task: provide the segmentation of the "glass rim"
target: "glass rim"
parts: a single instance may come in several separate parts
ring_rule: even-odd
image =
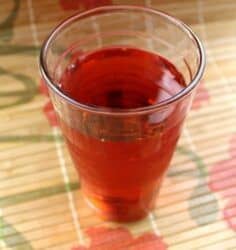
[[[105,6],[94,8],[90,10],[75,14],[69,17],[57,25],[52,31],[49,35],[44,42],[40,51],[39,64],[39,68],[43,78],[50,89],[72,105],[82,110],[90,112],[99,114],[120,115],[129,115],[134,114],[147,113],[168,107],[168,106],[181,100],[186,96],[191,93],[194,88],[198,85],[203,75],[206,64],[206,57],[204,48],[202,43],[189,26],[180,20],[166,13],[153,8],[143,6],[127,5],[111,5],[109,6]],[[165,18],[174,25],[182,29],[191,40],[194,41],[197,47],[199,55],[199,65],[197,70],[195,74],[187,86],[176,94],[169,98],[159,103],[148,106],[137,108],[123,109],[103,107],[98,107],[90,106],[79,102],[68,96],[61,91],[56,85],[51,77],[46,65],[46,57],[48,49],[51,43],[61,30],[74,21],[82,19],[91,16],[95,14],[104,13],[115,11],[128,11],[140,11],[152,14],[155,14]]]

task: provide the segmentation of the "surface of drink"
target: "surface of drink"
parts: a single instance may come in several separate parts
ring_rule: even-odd
[[[84,54],[75,54],[61,77],[60,88],[67,96],[80,103],[91,107],[102,108],[100,113],[92,112],[83,112],[79,116],[70,112],[70,121],[65,121],[61,118],[61,125],[71,154],[79,173],[82,186],[88,200],[104,218],[120,221],[129,221],[138,219],[145,216],[153,206],[164,174],[169,164],[179,136],[186,111],[183,112],[184,106],[178,102],[163,109],[151,112],[135,113],[132,109],[143,108],[160,103],[172,97],[184,89],[186,85],[183,77],[172,63],[160,56],[140,49],[125,47],[111,47]],[[114,111],[114,115],[107,116],[104,110]],[[121,111],[127,111],[124,115]]]
[[[138,49],[125,47],[116,47],[99,50],[88,54],[77,53],[71,64],[67,68],[61,80],[61,87],[64,93],[73,99],[81,103],[92,106],[127,109],[143,107],[159,103],[175,95],[185,87],[185,82],[182,75],[178,72],[174,65],[162,57],[149,52]]]

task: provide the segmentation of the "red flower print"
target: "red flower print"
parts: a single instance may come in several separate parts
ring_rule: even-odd
[[[52,101],[48,101],[44,106],[43,111],[47,118],[51,126],[56,127],[54,126],[58,126],[58,122],[55,111],[54,110],[53,106],[51,102]]]
[[[234,135],[231,140],[230,143],[229,154],[229,158],[225,160],[219,162],[214,166],[212,168],[210,173],[209,186],[212,191],[220,193],[222,196],[226,198],[228,202],[227,203],[224,209],[224,218],[227,222],[230,228],[231,228],[236,231],[236,135]]]
[[[77,10],[81,8],[89,9],[94,8],[100,6],[112,4],[112,0],[59,0],[59,2],[61,6],[64,10]]]
[[[49,98],[49,94],[48,89],[46,85],[42,79],[41,79],[40,83],[39,88],[40,93],[47,96],[48,97],[48,101],[46,103],[43,108],[43,111],[48,120],[49,123],[52,127],[59,126],[55,111],[54,110],[53,106]]]
[[[193,109],[195,110],[200,108],[210,100],[210,96],[205,86],[204,87],[204,83],[201,83],[197,90],[195,97],[193,101],[192,108]]]
[[[163,242],[162,238],[152,233],[147,233],[142,235],[135,239],[127,229],[123,228],[110,229],[106,228],[92,228],[87,231],[87,233],[91,240],[91,243],[89,247],[83,247],[81,246],[72,248],[72,250],[106,250],[110,249],[115,250],[122,250],[126,249],[133,250],[167,250],[167,245]]]
[[[59,2],[61,6],[64,10],[76,10],[80,8],[81,2],[80,0],[59,0]]]
[[[227,222],[228,226],[232,229],[236,231],[236,199],[231,199],[227,204],[225,208],[224,209],[224,218]]]

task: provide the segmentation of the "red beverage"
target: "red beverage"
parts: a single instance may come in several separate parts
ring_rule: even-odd
[[[151,113],[120,115],[108,116],[104,114],[91,113],[85,112],[79,116],[72,112],[68,115],[70,122],[61,121],[61,125],[75,165],[79,172],[81,182],[84,191],[91,204],[96,207],[105,218],[121,221],[135,220],[146,215],[153,206],[164,174],[169,164],[179,137],[187,106],[177,102],[166,109]],[[102,107],[108,109],[124,110],[147,107],[161,102],[180,92],[186,86],[184,78],[170,62],[161,56],[142,50],[126,47],[112,47],[81,55],[75,55],[63,74],[60,84],[62,91],[71,98],[83,104],[94,107]]]
[[[138,6],[125,6],[113,5],[93,9],[87,12],[79,13],[67,19],[55,28],[43,45],[40,55],[40,69],[44,80],[49,87],[50,95],[76,168],[79,173],[82,190],[90,203],[104,218],[121,221],[131,221],[145,216],[154,205],[160,185],[171,159],[185,118],[188,113],[193,96],[203,74],[205,65],[205,56],[202,44],[189,28],[180,21],[160,11]],[[147,51],[151,44],[154,51],[178,62],[178,69],[184,73],[184,78],[174,65],[164,58],[158,55]],[[96,50],[99,46],[107,46],[100,50]],[[147,19],[152,25],[145,25]]]

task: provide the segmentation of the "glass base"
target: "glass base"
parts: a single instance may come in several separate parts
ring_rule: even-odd
[[[90,197],[87,195],[85,195],[85,199],[90,208],[92,208],[98,215],[100,217],[105,220],[111,221],[122,222],[131,222],[143,219],[144,218],[149,214],[152,209],[151,205],[149,208],[142,206],[136,202],[127,202],[115,201],[117,202],[106,201],[99,199]]]

